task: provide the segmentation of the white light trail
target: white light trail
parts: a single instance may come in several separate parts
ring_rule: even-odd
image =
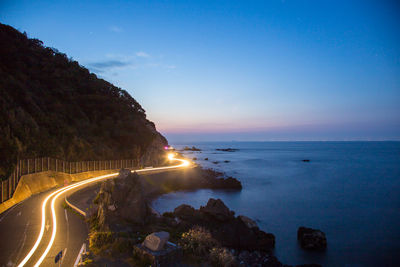
[[[17,267],[23,267],[30,259],[37,249],[43,237],[44,233],[46,217],[46,206],[48,201],[55,195],[51,202],[51,209],[53,225],[52,233],[50,241],[44,252],[36,263],[35,267],[39,266],[43,261],[47,255],[51,248],[56,236],[57,226],[57,220],[55,212],[55,202],[59,196],[71,190],[87,184],[93,183],[110,178],[118,176],[119,173],[113,173],[88,179],[59,189],[52,193],[48,195],[42,203],[42,216],[41,227],[39,235],[33,247]],[[181,161],[181,164],[172,166],[163,167],[159,167],[148,169],[133,170],[130,172],[147,172],[157,170],[163,170],[180,168],[185,167],[190,165],[190,162],[187,160],[174,158],[174,154],[169,154],[168,157],[171,160]]]

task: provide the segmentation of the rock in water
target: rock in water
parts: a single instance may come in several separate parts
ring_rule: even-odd
[[[322,231],[315,229],[304,227],[299,227],[297,234],[298,239],[302,248],[312,250],[322,250],[326,249],[327,245],[327,240],[325,235]]]
[[[144,246],[149,249],[153,251],[159,251],[163,249],[165,244],[168,242],[169,237],[169,233],[164,231],[160,232],[156,232],[151,234],[146,237],[143,243]]]
[[[215,218],[220,221],[226,221],[230,220],[234,218],[234,212],[230,211],[228,207],[223,203],[221,199],[214,199],[210,198],[205,207],[201,206],[200,211],[205,213]]]
[[[195,209],[191,206],[186,204],[182,204],[174,209],[174,215],[181,219],[187,220],[192,218],[194,213],[195,213]]]
[[[238,217],[241,221],[245,223],[248,228],[258,228],[258,226],[256,222],[248,217],[243,215],[239,215]]]

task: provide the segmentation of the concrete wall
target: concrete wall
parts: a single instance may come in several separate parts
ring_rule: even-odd
[[[20,180],[14,192],[13,197],[4,202],[0,204],[0,214],[13,206],[18,203],[26,199],[35,194],[43,192],[56,187],[63,186],[65,182],[69,184],[75,182],[81,181],[90,178],[112,173],[118,172],[118,170],[103,170],[99,171],[93,171],[71,174],[52,171],[46,171],[38,173],[23,175]]]

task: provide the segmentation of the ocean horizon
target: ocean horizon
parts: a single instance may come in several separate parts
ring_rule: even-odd
[[[182,151],[185,157],[192,159],[201,166],[221,171],[240,180],[244,189],[239,192],[216,190],[201,190],[171,193],[162,196],[153,202],[154,208],[160,212],[170,211],[184,202],[196,208],[206,204],[209,198],[219,198],[238,215],[243,214],[255,220],[261,229],[274,234],[276,238],[275,254],[283,264],[294,264],[317,263],[323,266],[399,266],[400,236],[399,224],[400,220],[400,141],[283,141],[249,142],[231,141],[233,142],[196,142],[171,144],[178,150],[182,150],[185,146],[201,148],[201,151]],[[312,252],[301,249],[297,241],[297,230],[301,225],[322,230],[327,235],[328,247],[325,252]],[[233,152],[217,151],[222,148],[233,148],[238,150]]]

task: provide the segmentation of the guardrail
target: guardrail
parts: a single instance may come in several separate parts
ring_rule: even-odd
[[[45,158],[23,159],[18,161],[13,172],[8,179],[1,181],[1,190],[0,203],[1,203],[11,198],[20,180],[23,175],[37,173],[47,171],[52,171],[70,174],[85,172],[90,171],[109,170],[125,168],[136,168],[138,165],[138,161],[133,159],[117,160],[88,161],[71,162],[54,158],[46,157]]]

